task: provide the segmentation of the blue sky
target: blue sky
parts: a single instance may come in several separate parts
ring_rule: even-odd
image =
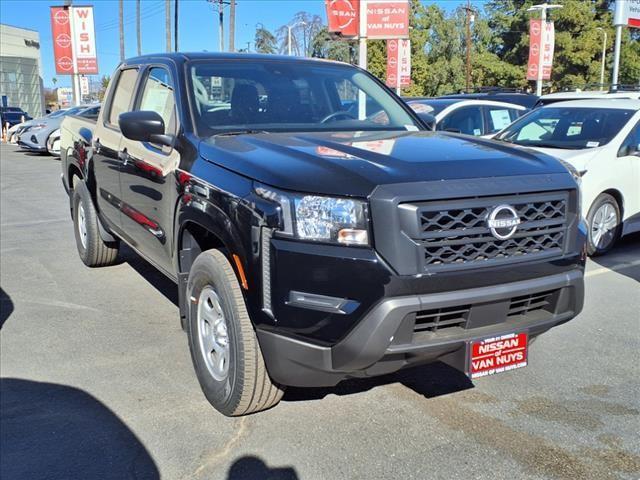
[[[261,23],[272,31],[285,24],[300,10],[319,15],[326,21],[323,0],[237,0],[236,19],[236,48],[246,48],[246,42],[250,41],[252,50],[256,23]],[[38,31],[40,35],[41,51],[45,86],[50,87],[54,76],[58,79],[57,86],[70,86],[69,77],[55,75],[49,13],[49,6],[62,5],[64,1],[34,0],[0,0],[0,21],[6,24]],[[179,49],[183,51],[218,51],[218,16],[213,7],[206,0],[179,0]],[[98,62],[100,75],[111,74],[119,60],[118,0],[77,0],[78,5],[94,5]],[[141,17],[142,53],[165,51],[164,0],[142,0]],[[124,0],[125,31],[125,57],[136,56],[135,0]],[[461,0],[445,0],[429,2],[425,0],[424,3],[437,3],[447,9],[452,9],[465,2]],[[229,41],[227,27],[228,7],[225,11],[225,47]],[[480,6],[481,1],[473,0],[475,6]]]

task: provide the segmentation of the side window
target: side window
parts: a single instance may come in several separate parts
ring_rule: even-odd
[[[448,130],[470,135],[479,136],[483,134],[483,127],[482,112],[479,106],[466,106],[453,111],[442,120],[436,130]]]
[[[497,133],[505,128],[517,118],[517,110],[503,107],[494,107],[488,106],[484,107],[487,114],[486,118],[487,118],[486,134]]]
[[[640,121],[636,125],[622,143],[621,147],[619,150],[618,156],[625,156],[630,155],[636,152],[640,151]]]
[[[175,130],[175,108],[174,91],[169,73],[165,68],[157,67],[153,67],[149,71],[142,90],[142,94],[138,110],[151,111],[157,112],[163,118],[166,132],[172,134]]]
[[[108,119],[108,123],[115,126],[118,126],[118,118],[121,113],[128,111],[131,100],[135,87],[138,72],[137,69],[125,69],[119,74],[116,87],[112,97]]]

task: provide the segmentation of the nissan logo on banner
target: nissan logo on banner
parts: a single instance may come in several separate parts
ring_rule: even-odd
[[[354,37],[358,35],[359,21],[359,0],[325,0],[326,9],[328,21],[328,29],[330,32],[339,33],[346,37]]]

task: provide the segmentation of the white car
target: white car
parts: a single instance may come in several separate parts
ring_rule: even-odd
[[[619,237],[640,230],[640,100],[628,99],[595,100],[568,101],[550,104],[534,110],[498,134],[495,139],[549,154],[569,164],[581,181],[582,211],[588,226],[588,254],[593,255],[603,254],[611,249]]]
[[[640,91],[624,91],[578,91],[560,92],[544,95],[538,100],[538,104],[535,106],[546,105],[563,101],[575,100],[596,99],[606,100],[613,99],[640,99]]]
[[[435,123],[435,130],[443,130],[477,136],[489,137],[502,130],[529,110],[525,106],[508,103],[486,100],[468,100],[457,98],[431,98],[411,100],[407,97],[406,102],[426,123]]]

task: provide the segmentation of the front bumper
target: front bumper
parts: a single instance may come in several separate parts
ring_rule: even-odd
[[[374,376],[392,372],[411,365],[442,360],[461,370],[466,370],[467,348],[470,341],[515,332],[525,332],[534,337],[573,318],[581,311],[584,297],[583,270],[579,268],[557,274],[509,283],[444,292],[388,297],[378,302],[346,336],[333,345],[324,345],[283,334],[265,325],[256,328],[260,344],[270,374],[275,381],[285,385],[309,387],[314,386],[332,386],[348,377]],[[462,327],[444,328],[438,331],[416,331],[417,317],[423,312],[446,311],[452,307],[459,310],[464,306],[466,318]],[[510,313],[516,300],[543,292],[549,295],[549,302],[545,307],[522,311],[514,316]]]
[[[24,139],[20,137],[17,143],[20,148],[26,151],[29,151],[42,153],[47,151],[46,145],[37,144],[33,142],[28,139]],[[28,131],[27,134],[28,136]]]

